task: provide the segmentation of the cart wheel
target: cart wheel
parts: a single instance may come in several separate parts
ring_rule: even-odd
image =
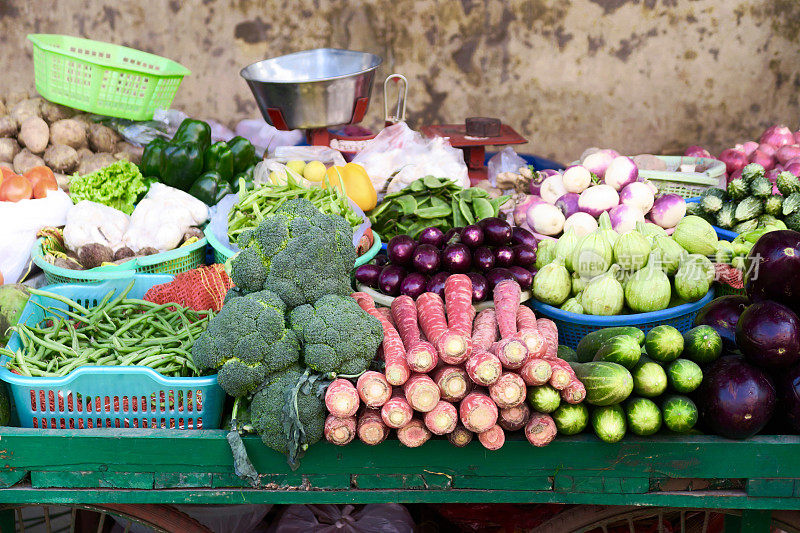
[[[56,530],[50,525],[60,518],[64,521],[69,520],[70,527],[67,531],[74,531],[78,509],[99,514],[98,531],[102,531],[105,521],[108,516],[123,518],[140,525],[149,527],[158,532],[172,533],[176,532],[187,533],[211,533],[211,531],[193,518],[173,507],[168,505],[104,504],[106,505],[84,505],[58,506],[59,511],[52,510],[57,506],[39,505],[0,505],[0,511],[11,511],[16,518],[16,531],[24,532],[28,528],[34,527],[38,525],[43,526],[48,533]],[[22,508],[41,508],[42,515],[23,520]],[[7,533],[4,527],[1,533]]]
[[[597,506],[581,505],[570,508],[530,531],[534,533],[562,533],[573,532],[580,533],[618,531],[626,529],[632,533],[645,530],[654,532],[671,531],[686,533],[722,533],[725,515],[740,516],[742,511],[719,509],[687,509],[648,507],[616,506]],[[800,533],[800,511],[771,511],[771,525],[787,533]]]

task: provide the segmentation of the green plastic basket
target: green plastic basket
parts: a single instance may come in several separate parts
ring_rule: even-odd
[[[649,180],[663,193],[673,193],[685,198],[697,197],[710,187],[717,186],[725,171],[725,164],[715,159],[677,156],[656,156],[665,162],[668,168],[677,169],[682,164],[688,164],[701,165],[707,167],[703,172],[684,172],[672,171],[640,170],[639,175]]]
[[[190,74],[189,70],[174,61],[155,55],[122,46],[64,35],[44,34],[31,34],[27,37],[33,44],[33,55],[36,89],[46,99],[63,105],[98,114],[135,120],[151,120],[156,109],[168,109],[184,76]]]
[[[88,284],[130,277],[138,273],[167,274],[173,275],[190,270],[204,264],[205,258],[205,249],[208,242],[205,237],[192,244],[149,256],[138,257],[114,267],[102,267],[89,270],[75,270],[59,267],[49,263],[44,258],[41,238],[35,243],[31,254],[34,263],[44,271],[47,282],[53,284],[57,283]]]
[[[207,227],[205,231],[205,236],[212,248],[215,262],[223,264],[236,253],[218,240],[212,231]],[[364,254],[358,257],[354,266],[357,267],[367,263],[373,259],[381,251],[382,243],[380,237],[377,233],[373,231],[374,242],[371,248]]]

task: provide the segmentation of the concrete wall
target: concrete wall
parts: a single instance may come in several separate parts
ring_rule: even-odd
[[[410,81],[409,114],[412,125],[460,121],[474,115],[501,117],[531,140],[523,150],[567,161],[591,145],[610,146],[626,152],[674,152],[696,142],[717,150],[754,136],[774,120],[798,127],[800,68],[798,45],[800,3],[796,0],[372,0],[301,0],[293,2],[240,0],[58,0],[0,0],[0,91],[33,87],[31,47],[24,37],[33,32],[70,34],[127,45],[175,59],[193,71],[180,88],[175,105],[197,116],[212,117],[231,124],[242,118],[260,116],[253,100],[238,72],[242,66],[259,59],[314,47],[329,46],[371,51],[386,59],[377,80],[394,71],[405,74]],[[378,85],[366,125],[379,125],[383,111]]]

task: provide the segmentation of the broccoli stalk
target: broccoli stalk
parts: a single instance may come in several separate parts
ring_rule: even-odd
[[[233,406],[230,431],[225,435],[231,449],[234,461],[234,470],[237,476],[250,482],[251,486],[257,487],[259,479],[258,473],[250,460],[243,442],[241,438],[240,431],[246,431],[245,426],[240,427],[237,418],[241,398],[236,398]]]

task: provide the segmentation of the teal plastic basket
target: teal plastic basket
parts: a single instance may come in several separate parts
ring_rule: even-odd
[[[219,429],[226,393],[217,385],[217,375],[191,378],[166,377],[147,367],[82,366],[62,378],[29,377],[16,374],[6,369],[7,355],[0,358],[0,379],[8,384],[15,411],[21,427],[49,429],[127,428],[196,429]],[[106,281],[98,285],[80,285],[68,284],[47,286],[44,290],[68,297],[86,307],[94,307],[110,290],[121,291],[130,283],[130,278]],[[66,309],[67,305],[46,297],[32,295],[20,318],[21,323],[34,325],[51,314],[38,305]],[[130,298],[142,298],[151,286],[172,281],[172,275],[135,275],[135,284],[129,294]],[[12,352],[21,349],[19,334],[13,333],[7,346]]]
[[[696,302],[681,305],[655,312],[612,316],[608,317],[578,314],[564,311],[555,307],[533,300],[526,303],[540,316],[551,319],[558,327],[559,343],[575,349],[579,341],[587,334],[601,329],[616,326],[636,326],[646,333],[651,329],[660,325],[670,325],[684,333],[693,327],[693,321],[699,310],[712,300],[714,296],[713,287],[702,299]]]
[[[89,270],[74,270],[56,266],[48,262],[44,258],[42,247],[42,240],[38,239],[34,245],[31,253],[33,262],[44,271],[48,283],[53,284],[91,284],[114,279],[129,278],[135,274],[177,274],[193,269],[205,263],[205,249],[208,241],[205,237],[192,244],[148,256],[137,257],[119,265],[106,267],[100,267]]]

